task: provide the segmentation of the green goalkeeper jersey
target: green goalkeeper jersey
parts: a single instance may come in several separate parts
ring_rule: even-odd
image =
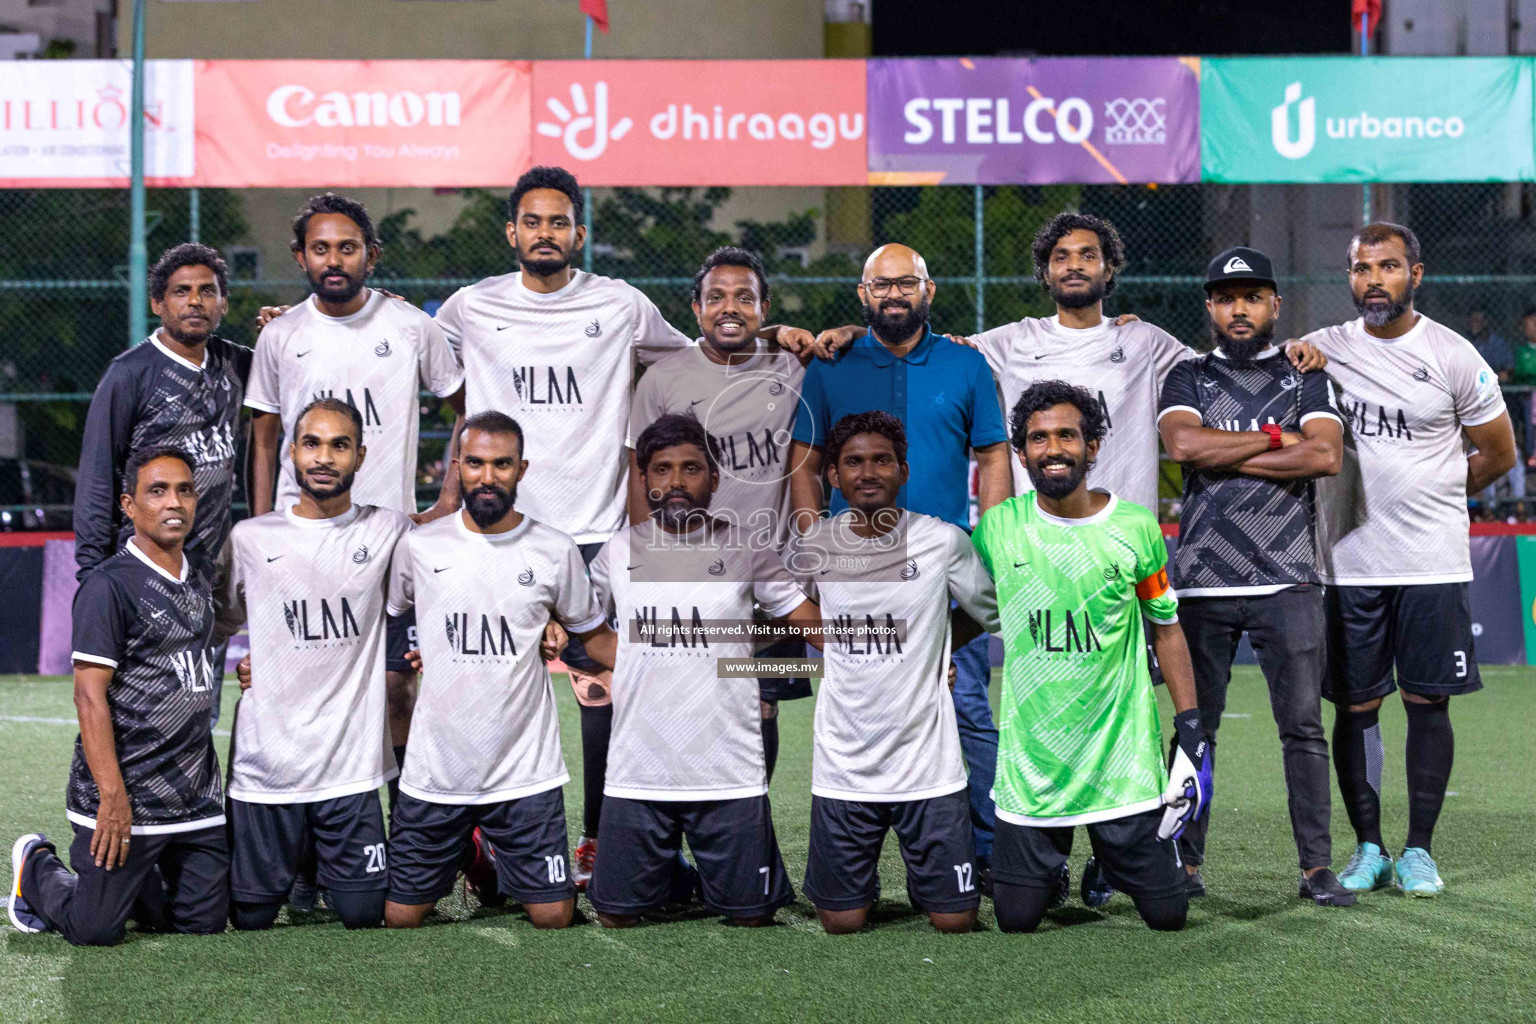
[[[1003,501],[983,515],[972,540],[995,581],[1005,654],[999,725],[999,754],[993,794],[999,819],[1042,828],[1103,821],[1158,808],[1167,777],[1157,705],[1149,675],[1142,616],[1163,624],[1177,622],[1177,598],[1167,581],[1165,544],[1154,515],[1142,506],[1112,497],[1101,512],[1083,519],[1064,519],[1044,512],[1032,492]]]

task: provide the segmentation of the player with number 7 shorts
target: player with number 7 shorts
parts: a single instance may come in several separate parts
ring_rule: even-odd
[[[995,913],[1004,932],[1032,932],[1044,917],[1054,883],[1071,850],[1074,826],[1086,825],[1097,861],[1112,886],[1132,897],[1144,921],[1154,930],[1180,930],[1186,921],[1188,898],[1175,840],[1209,805],[1211,771],[1207,745],[1200,726],[1189,652],[1177,620],[1178,601],[1166,578],[1167,551],[1157,521],[1148,509],[1103,491],[1088,490],[1086,477],[1098,456],[1106,427],[1102,407],[1088,390],[1059,381],[1041,381],[1024,390],[1011,412],[1011,442],[1035,489],[996,505],[983,516],[971,539],[995,581],[1005,652],[998,765],[994,790],[998,823],[993,868]],[[1174,707],[1177,736],[1172,773],[1165,770],[1158,710],[1148,669],[1142,619],[1153,625],[1153,642]]]

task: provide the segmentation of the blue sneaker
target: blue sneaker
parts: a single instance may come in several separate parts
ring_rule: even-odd
[[[1091,856],[1084,865],[1079,894],[1084,905],[1093,909],[1101,908],[1107,904],[1115,892],[1097,863],[1096,857]]]
[[[1409,895],[1417,897],[1432,897],[1443,891],[1444,883],[1438,873],[1437,865],[1428,852],[1422,848],[1411,847],[1404,850],[1396,864],[1394,883],[1396,887]]]
[[[30,905],[21,894],[21,880],[26,860],[37,847],[50,844],[43,833],[30,833],[21,836],[14,843],[11,856],[13,872],[11,895],[8,904],[8,916],[14,927],[24,933],[39,933],[49,930],[48,924]]]
[[[1346,889],[1353,892],[1367,892],[1387,886],[1393,882],[1394,868],[1392,858],[1375,843],[1360,843],[1349,860],[1343,872],[1338,876],[1340,884]]]

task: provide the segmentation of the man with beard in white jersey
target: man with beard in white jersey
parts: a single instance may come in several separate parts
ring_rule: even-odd
[[[1452,769],[1454,738],[1448,710],[1449,698],[1481,689],[1469,602],[1470,563],[1467,500],[1508,471],[1516,456],[1512,428],[1495,373],[1465,338],[1413,308],[1424,271],[1419,242],[1410,228],[1375,222],[1360,229],[1349,244],[1348,276],[1359,319],[1305,336],[1327,355],[1347,430],[1343,466],[1339,475],[1319,482],[1318,548],[1321,578],[1327,584],[1328,670],[1323,693],[1337,705],[1333,742],[1336,779],[1359,845],[1339,881],[1360,893],[1391,884],[1414,896],[1434,896],[1444,887],[1430,845]],[[1409,821],[1404,851],[1394,865],[1379,825],[1381,770],[1384,754],[1377,709],[1392,690],[1400,690],[1407,717],[1406,755]]]
[[[634,392],[628,441],[630,448],[629,504],[631,525],[643,524],[651,515],[634,450],[635,441],[654,420],[671,411],[695,414],[721,446],[721,480],[710,506],[713,516],[742,530],[752,544],[781,551],[788,532],[790,497],[790,441],[805,371],[800,359],[758,336],[769,306],[769,285],[760,259],[744,249],[726,246],[710,254],[694,277],[693,308],[701,336],[698,345],[666,356],[648,369]],[[809,677],[763,677],[759,681],[767,775],[771,784],[779,748],[778,701],[812,696]],[[804,644],[789,638],[760,648],[758,657],[803,657]]]
[[[896,498],[908,476],[906,433],[899,419],[883,410],[847,415],[834,425],[825,445],[829,476],[850,507],[832,519],[819,519],[789,543],[785,561],[831,624],[813,739],[812,820],[805,890],[828,934],[844,934],[862,929],[878,890],[878,862],[887,829],[895,829],[907,869],[909,899],[940,932],[973,931],[979,902],[965,764],[947,679],[951,645],[950,602],[952,597],[983,627],[1000,632],[993,582],[964,530],[944,520],[899,509]]]
[[[352,487],[366,456],[363,412],[338,398],[323,398],[307,404],[295,420],[288,461],[301,489],[294,505],[237,523],[232,534],[230,619],[250,622],[250,688],[243,693],[235,717],[229,785],[232,921],[239,931],[271,928],[305,860],[313,859],[318,883],[327,890],[327,903],[348,928],[375,927],[382,921],[387,883],[384,826],[378,788],[399,774],[389,742],[384,673],[386,629],[384,589],[394,547],[413,525],[403,511],[352,502]]]
[[[437,317],[466,370],[468,413],[499,409],[517,418],[536,440],[522,499],[528,514],[571,534],[589,563],[601,545],[625,525],[628,460],[625,445],[636,369],[691,344],[690,339],[671,326],[645,294],[624,282],[579,270],[574,265],[587,241],[583,218],[584,197],[576,178],[562,167],[534,167],[520,178],[509,194],[506,238],[517,254],[520,269],[459,290],[445,302]],[[562,654],[581,709],[584,782],[583,834],[576,850],[574,876],[578,888],[584,887],[592,872],[612,722],[611,677],[573,642]],[[762,334],[797,352],[812,345],[808,332],[773,327]]]
[[[279,313],[265,325],[258,341],[246,401],[253,411],[252,512],[256,515],[289,507],[299,498],[300,484],[289,457],[299,410],[315,399],[334,396],[357,408],[364,419],[364,442],[373,454],[358,471],[354,501],[401,512],[421,523],[458,509],[456,482],[449,475],[436,505],[427,513],[417,514],[416,491],[421,389],[445,399],[460,418],[464,412],[464,374],[437,321],[415,306],[364,286],[382,251],[372,220],[362,204],[328,192],[309,199],[294,220],[291,248],[313,291],[308,301]],[[416,680],[404,653],[415,646],[413,618],[390,620],[386,661],[391,735],[397,762],[404,757]],[[280,434],[291,440],[277,459]]]
[[[820,646],[819,611],[804,595],[774,550],[747,544],[741,530],[712,519],[707,510],[719,483],[718,444],[691,415],[670,412],[658,419],[638,437],[636,451],[654,517],[613,537],[592,564],[593,583],[604,608],[624,623],[614,674],[615,731],[599,843],[603,851],[587,893],[604,927],[630,927],[648,913],[674,901],[681,842],[685,837],[694,856],[704,904],[739,926],[765,926],[794,897],[774,833],[767,786],[752,635],[754,603]],[[751,675],[732,675],[720,659],[744,661]]]
[[[389,587],[389,609],[396,614],[415,605],[423,624],[421,658],[427,670],[390,826],[388,926],[415,928],[452,886],[474,832],[482,836],[493,860],[497,895],[518,900],[536,928],[563,928],[572,921],[576,893],[568,868],[568,841],[562,787],[569,779],[561,752],[558,709],[540,649],[545,627],[553,619],[584,643],[589,656],[608,669],[613,665],[615,637],[594,595],[581,554],[571,537],[517,510],[519,485],[527,469],[520,424],[501,412],[484,412],[468,417],[452,471],[460,476],[464,510],[417,529],[397,549]]]

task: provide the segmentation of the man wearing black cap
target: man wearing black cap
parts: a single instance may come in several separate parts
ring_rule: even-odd
[[[1222,253],[1210,262],[1205,286],[1215,351],[1173,366],[1162,390],[1158,423],[1165,449],[1185,468],[1180,540],[1171,570],[1193,663],[1202,725],[1214,748],[1237,644],[1246,630],[1268,683],[1274,716],[1280,732],[1291,819],[1300,865],[1299,894],[1327,907],[1355,903],[1331,870],[1329,756],[1321,719],[1321,690],[1325,666],[1324,604],[1314,541],[1315,500],[1313,479],[1338,473],[1342,459],[1342,423],[1324,373],[1296,371],[1272,343],[1281,301],[1269,258],[1255,250],[1238,246]],[[1185,829],[1180,845],[1191,895],[1204,894],[1202,866],[1209,816]]]

